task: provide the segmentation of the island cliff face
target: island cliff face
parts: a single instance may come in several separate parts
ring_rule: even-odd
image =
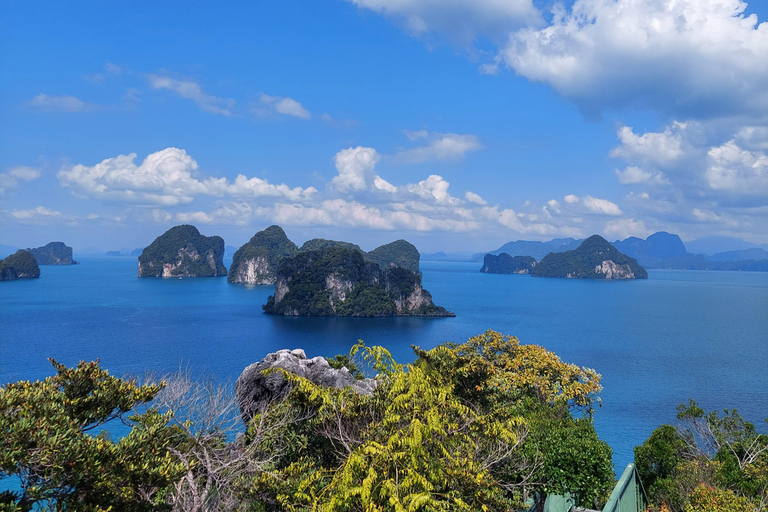
[[[598,235],[593,235],[584,241],[577,249],[558,253],[551,253],[544,257],[530,272],[533,277],[541,277],[580,278],[599,279],[647,279],[647,271],[638,264],[636,260],[621,253],[607,241]]]
[[[78,264],[73,259],[73,249],[62,242],[51,242],[44,246],[32,249],[27,249],[34,257],[38,265],[67,265]]]
[[[189,225],[181,225],[170,229],[142,251],[138,259],[139,264],[138,277],[212,277],[225,276],[228,270],[223,266],[224,242],[222,238],[217,236],[208,237],[201,235],[196,227]]]
[[[395,266],[382,267],[371,261],[366,261],[364,252],[342,246],[329,246],[323,249],[299,252],[295,257],[286,259],[278,266],[275,293],[263,307],[265,313],[290,316],[344,316],[367,317],[398,316],[456,316],[441,307],[433,305],[430,293],[421,286],[421,275],[408,269]]]
[[[513,257],[506,253],[502,253],[497,256],[492,254],[486,254],[484,258],[484,265],[479,271],[485,273],[512,274],[529,274],[532,268],[536,266],[537,262],[532,256],[517,256]]]
[[[40,269],[32,253],[26,250],[20,250],[0,261],[0,281],[7,281],[21,279],[36,278],[40,278]]]
[[[228,276],[228,282],[241,284],[256,285],[270,285],[275,283],[277,266],[286,258],[295,255],[298,251],[296,244],[289,240],[281,226],[273,225],[255,234],[247,243],[240,247],[234,255]]]

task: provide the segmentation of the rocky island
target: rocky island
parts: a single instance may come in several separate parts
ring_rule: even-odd
[[[228,276],[228,282],[241,284],[256,285],[270,285],[275,283],[277,267],[283,259],[295,255],[299,250],[295,243],[288,239],[283,229],[279,226],[273,225],[255,234],[250,240],[235,252]]]
[[[40,278],[40,270],[37,262],[33,254],[27,250],[18,250],[17,252],[0,261],[0,281],[7,281],[21,279],[36,278]]]
[[[283,260],[277,270],[275,293],[263,307],[265,313],[290,316],[342,316],[365,317],[405,316],[456,316],[452,313],[432,303],[431,294],[421,286],[421,274],[412,270],[413,262],[406,263],[411,269],[397,266],[396,261],[408,261],[410,256],[415,256],[417,269],[419,254],[415,247],[404,241],[398,241],[370,252],[387,263],[383,266],[372,260],[362,251],[342,245],[331,245],[315,250],[301,250],[296,256]],[[403,254],[396,253],[398,248],[402,250]]]
[[[73,249],[62,242],[50,242],[44,246],[32,249],[31,247],[27,249],[34,257],[38,265],[69,265],[78,264],[78,262],[73,260]]]
[[[536,266],[537,262],[532,256],[515,256],[513,257],[506,253],[502,253],[498,255],[486,254],[484,258],[484,265],[479,271],[485,273],[510,274],[529,274],[532,268]]]
[[[147,247],[142,252],[138,259],[139,266],[138,277],[215,277],[227,275],[227,269],[223,266],[224,240],[218,236],[209,237],[201,235],[196,227],[189,225],[181,225],[172,228],[162,235],[158,237]]]
[[[558,253],[551,253],[544,257],[530,272],[531,276],[538,277],[578,278],[599,279],[647,279],[647,272],[636,260],[623,254],[603,238],[598,235],[593,235],[585,240],[577,249]]]

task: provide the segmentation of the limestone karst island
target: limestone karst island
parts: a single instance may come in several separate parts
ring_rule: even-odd
[[[300,248],[288,238],[282,228],[275,225],[257,233],[234,254],[232,265],[228,273],[223,264],[224,242],[219,236],[204,237],[194,226],[182,225],[170,229],[144,250],[139,258],[139,277],[220,277],[226,275],[230,283],[253,285],[275,285],[275,292],[263,307],[265,313],[289,316],[321,316],[376,317],[405,316],[450,317],[454,314],[434,304],[430,293],[422,287],[419,267],[420,255],[416,247],[404,240],[398,240],[366,252],[353,243],[316,238],[305,242]]]

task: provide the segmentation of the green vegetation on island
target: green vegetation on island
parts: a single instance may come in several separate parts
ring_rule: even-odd
[[[347,242],[331,240],[320,238],[315,238],[307,241],[301,246],[300,251],[309,251],[322,250],[331,247],[341,247],[359,251],[365,253],[358,245]]]
[[[390,243],[380,246],[366,254],[366,258],[378,264],[381,268],[398,267],[409,270],[416,273],[420,271],[419,265],[420,259],[420,254],[414,245],[401,239]]]
[[[498,255],[486,254],[484,258],[484,265],[479,271],[485,273],[510,274],[528,274],[537,263],[533,257],[529,256],[515,256],[513,257],[506,253],[502,253]]]
[[[281,226],[273,225],[255,234],[250,240],[236,251],[227,278],[229,282],[244,284],[274,284],[276,277],[276,268],[283,259],[295,255],[298,251],[296,244],[289,240]]]
[[[611,244],[598,235],[593,235],[585,240],[577,249],[558,253],[551,253],[544,257],[530,272],[531,276],[538,277],[608,279],[647,279],[647,271],[638,264],[636,260],[621,253]]]
[[[36,278],[40,278],[40,270],[35,258],[32,253],[26,250],[18,250],[17,252],[0,261],[0,281],[7,281],[19,279]]]
[[[228,270],[223,266],[224,240],[218,236],[207,237],[200,234],[196,227],[189,225],[181,225],[172,228],[154,240],[149,246],[144,249],[138,259],[139,263],[138,277],[210,277],[225,276]]]
[[[410,270],[394,266],[382,267],[364,258],[364,252],[342,246],[328,246],[323,250],[301,251],[294,257],[285,259],[278,268],[275,293],[263,307],[265,313],[292,316],[353,316],[370,317],[393,316],[455,316],[443,308],[433,305],[430,293],[421,287],[421,275]]]
[[[67,265],[78,264],[73,259],[73,249],[62,242],[50,242],[44,246],[32,249],[28,248],[27,251],[31,252],[39,265]]]

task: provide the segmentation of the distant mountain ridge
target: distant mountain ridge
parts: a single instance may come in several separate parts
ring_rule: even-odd
[[[644,239],[635,236],[615,241],[611,244],[622,253],[637,260],[643,268],[660,269],[717,270],[752,271],[768,271],[768,244],[758,245],[730,237],[715,237],[684,243],[678,235],[662,231],[653,234]],[[482,261],[486,254],[497,255],[505,252],[511,256],[530,256],[540,262],[548,253],[559,253],[577,248],[583,241],[570,238],[559,238],[547,242],[519,240],[507,243],[493,251],[475,254],[470,261]],[[688,244],[710,250],[717,247],[738,247],[738,249],[705,253],[695,253],[689,249]]]

